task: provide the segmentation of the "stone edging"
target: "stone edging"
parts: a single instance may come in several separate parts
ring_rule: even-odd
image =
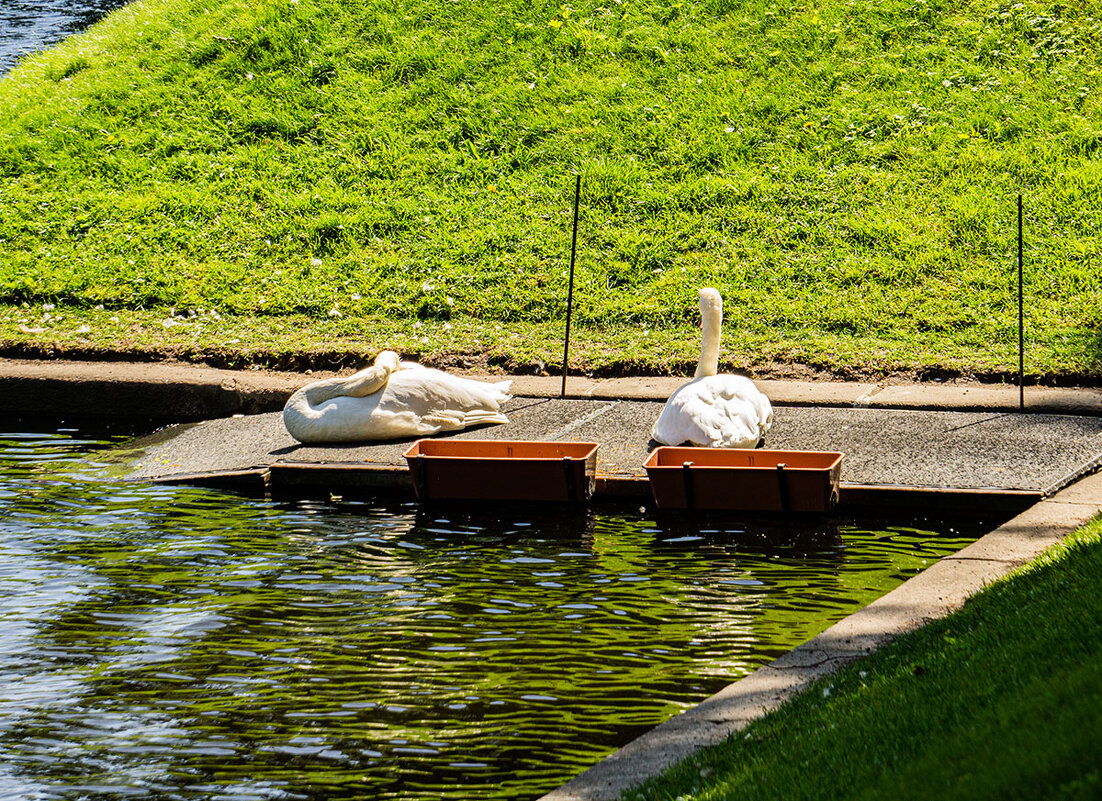
[[[71,414],[75,411],[97,414],[108,410],[115,415],[171,418],[175,422],[280,410],[290,393],[304,384],[336,373],[300,374],[250,370],[231,370],[176,363],[85,362],[0,359],[0,387],[9,414]],[[758,380],[758,385],[777,406],[832,406],[865,408],[1008,412],[1018,411],[1019,395],[1016,386],[980,384],[972,382],[900,384]],[[687,379],[683,377],[640,377],[598,380],[572,375],[567,384],[567,397],[586,399],[664,400]],[[1025,394],[1027,412],[1102,416],[1102,388],[1027,387]],[[562,378],[552,376],[512,376],[514,394],[541,397],[559,397]],[[510,376],[469,375],[473,378],[500,381]]]

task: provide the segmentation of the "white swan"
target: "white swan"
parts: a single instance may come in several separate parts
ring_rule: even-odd
[[[283,411],[283,421],[290,435],[302,443],[340,442],[395,439],[431,435],[443,431],[453,431],[476,425],[509,422],[499,406],[511,397],[508,393],[511,380],[492,384],[455,376],[411,362],[401,362],[396,352],[388,350],[380,353],[372,366],[350,376],[317,381],[298,390],[288,400]]]
[[[722,322],[722,300],[718,290],[704,287],[699,293],[702,324],[702,342],[701,353],[694,379],[676,390],[670,397],[653,427],[651,437],[664,445],[680,445],[684,443],[701,446],[736,448],[753,448],[760,444],[773,423],[773,411],[770,401],[748,378],[731,374],[717,374]]]

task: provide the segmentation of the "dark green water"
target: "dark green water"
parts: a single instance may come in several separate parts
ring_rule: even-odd
[[[925,522],[906,527],[838,520],[790,530],[730,521],[701,530],[642,511],[534,517],[531,510],[500,510],[462,517],[420,514],[416,506],[284,504],[189,488],[130,485],[112,479],[103,441],[65,433],[0,435],[0,799],[167,799],[536,798],[634,737],[810,637],[975,537],[979,530]]]

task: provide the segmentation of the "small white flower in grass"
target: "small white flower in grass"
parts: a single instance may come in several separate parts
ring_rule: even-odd
[[[172,318],[167,318],[162,321],[162,326],[167,329],[180,325],[178,321]]]
[[[328,315],[333,318],[339,318],[343,316],[342,312],[335,306],[329,310]]]
[[[94,307],[94,310],[101,311],[99,310],[104,310],[104,308],[103,304],[99,304]]]
[[[726,134],[727,133],[732,133],[735,131],[735,127],[730,125],[727,125],[725,129]]]
[[[450,307],[454,306],[454,300],[451,296],[447,296],[445,299],[445,303]]]
[[[249,72],[245,74],[245,76],[248,81],[253,81],[255,77],[253,73]]]
[[[452,330],[452,326],[449,322],[445,322],[443,325],[443,330],[448,331]]]
[[[55,304],[51,303],[43,303],[42,307],[44,311],[51,311],[56,308]]]
[[[831,692],[831,688],[829,687],[825,687],[822,692],[822,694],[824,698],[828,698],[830,696]]]
[[[91,332],[91,328],[88,324],[83,324],[77,329],[77,333],[82,334]]]
[[[425,293],[431,292],[434,288],[434,285],[427,281],[425,281],[421,286],[421,291]]]
[[[323,264],[322,260],[316,257],[312,257],[310,261],[311,267],[317,268],[322,266]]]
[[[353,293],[350,298],[354,301],[359,301],[362,297],[360,293]]]

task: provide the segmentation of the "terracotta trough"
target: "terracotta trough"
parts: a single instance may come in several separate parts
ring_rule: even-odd
[[[652,452],[644,464],[655,501],[660,509],[773,511],[821,513],[831,510],[838,501],[842,452],[776,450],[747,450],[697,447],[659,447]]]
[[[595,489],[597,442],[420,439],[405,452],[417,497],[422,501],[445,500],[502,500],[580,503],[588,500]]]

